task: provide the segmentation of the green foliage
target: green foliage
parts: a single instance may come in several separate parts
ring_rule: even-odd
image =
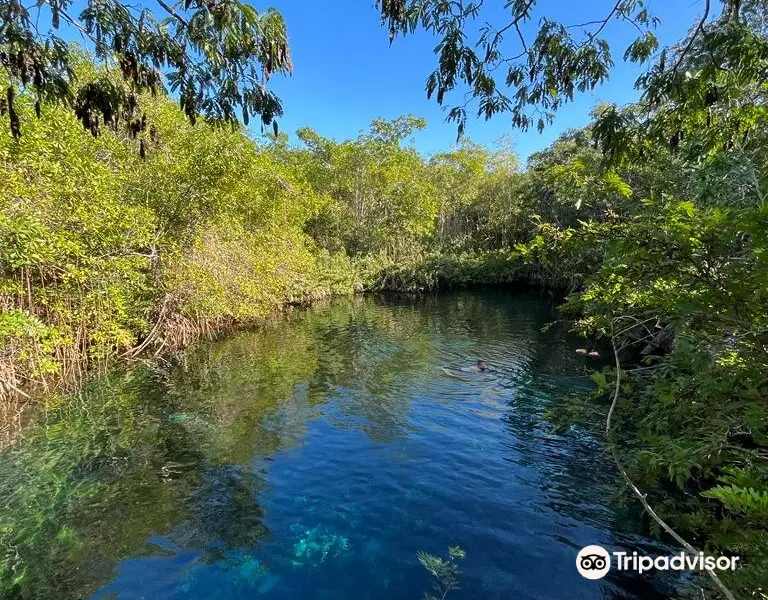
[[[375,260],[373,264],[359,267],[362,279],[366,287],[373,290],[409,292],[426,292],[452,288],[457,289],[469,287],[473,285],[502,285],[528,282],[529,275],[516,251],[498,250],[483,252],[469,252],[453,254],[433,253],[395,262]]]
[[[644,2],[637,0],[622,0],[605,4],[604,17],[581,24],[560,23],[544,12],[537,13],[537,0],[517,0],[504,3],[504,22],[481,2],[453,3],[442,0],[377,0],[382,22],[389,30],[390,43],[398,35],[407,35],[420,28],[440,38],[434,52],[438,57],[438,67],[426,78],[427,97],[435,96],[438,104],[443,104],[446,94],[460,86],[466,87],[470,96],[476,101],[476,114],[487,119],[498,113],[510,112],[514,126],[526,129],[534,124],[540,131],[552,120],[554,111],[573,99],[575,93],[590,90],[607,79],[614,63],[609,43],[600,35],[611,22],[623,23],[634,34],[640,34],[624,52],[625,60],[646,61],[656,50],[658,43],[652,31],[659,22],[649,12]],[[459,137],[464,133],[467,119],[467,102],[449,108],[448,119],[457,122]],[[523,30],[529,22],[538,22],[538,32],[532,36]]]
[[[563,307],[583,337],[614,339],[624,373],[614,418],[622,462],[662,517],[700,547],[742,555],[742,570],[723,577],[744,598],[768,587],[768,524],[766,520],[768,427],[768,208],[763,191],[768,183],[768,129],[764,75],[768,58],[768,34],[764,2],[726,2],[718,19],[706,13],[681,43],[662,51],[638,83],[644,94],[635,106],[597,106],[590,127],[564,133],[551,147],[532,156],[522,172],[507,148],[491,151],[467,142],[427,159],[407,141],[425,122],[412,116],[376,122],[355,140],[336,142],[304,128],[295,147],[278,134],[261,146],[239,131],[192,124],[169,100],[138,93],[134,110],[154,126],[127,132],[117,128],[91,138],[67,109],[46,104],[42,120],[34,120],[35,96],[19,92],[0,132],[0,282],[3,394],[110,360],[134,347],[161,349],[185,343],[210,327],[262,318],[280,304],[365,289],[422,292],[480,284],[532,284],[572,291]],[[530,107],[543,109],[542,123],[579,88],[588,88],[605,78],[612,59],[600,32],[613,17],[638,25],[642,33],[625,54],[629,60],[645,60],[655,51],[654,20],[637,1],[622,2],[582,38],[547,18],[523,55],[507,62],[499,47],[505,34],[533,15],[534,2],[509,2],[510,24],[481,31],[479,47],[465,35],[464,27],[483,12],[480,4],[396,1],[378,3],[393,37],[421,26],[440,35],[440,65],[427,84],[439,101],[462,81],[470,85],[484,115],[510,109],[517,126],[531,125]],[[83,63],[80,86],[71,90],[98,100],[125,83]],[[566,408],[572,419],[594,414],[617,374],[605,369],[592,375],[598,390],[589,401],[568,401]],[[419,560],[436,579],[455,576],[456,551],[446,559],[420,554]],[[490,73],[503,62],[516,96],[507,99]],[[213,117],[230,118],[231,107],[211,107]],[[449,112],[463,130],[464,108]],[[26,123],[23,138],[15,139],[20,117]],[[144,149],[145,161],[135,154],[136,138]],[[75,540],[65,529],[60,540]]]
[[[292,67],[287,44],[287,30],[281,15],[272,8],[260,14],[251,6],[238,0],[189,0],[171,5],[161,0],[152,5],[136,6],[116,0],[88,4],[79,15],[72,14],[72,0],[38,2],[34,12],[16,0],[1,0],[0,5],[0,67],[8,80],[4,88],[3,113],[9,112],[9,132],[17,139],[21,134],[21,122],[30,118],[17,110],[16,86],[22,86],[36,100],[35,111],[40,116],[43,103],[60,103],[69,106],[86,129],[98,136],[101,124],[116,127],[121,120],[128,132],[141,121],[133,119],[137,93],[163,90],[163,75],[167,78],[170,89],[178,92],[181,109],[194,122],[199,111],[211,120],[233,123],[241,118],[247,125],[250,115],[259,115],[264,125],[283,113],[279,100],[264,87],[272,73],[289,73]],[[107,75],[77,85],[78,52],[59,36],[59,27],[70,36],[80,32],[91,46],[91,50],[121,77],[119,82]],[[37,28],[41,16],[51,22],[52,29]]]
[[[299,130],[299,137],[305,147],[290,151],[287,158],[304,175],[318,193],[332,197],[328,208],[317,215],[308,226],[308,230],[321,245],[330,250],[345,248],[351,256],[374,255],[395,259],[406,257],[420,247],[432,232],[438,204],[437,191],[430,178],[425,160],[411,147],[402,145],[412,132],[425,126],[424,120],[411,117],[402,117],[391,121],[375,120],[367,134],[360,135],[356,140],[339,143],[322,138],[310,129]]]
[[[328,202],[271,153],[248,138],[243,131],[218,128],[203,122],[194,127],[169,99],[140,95],[137,107],[153,124],[152,150],[143,160],[135,154],[131,134],[109,130],[96,138],[86,134],[66,108],[48,104],[41,119],[29,119],[23,138],[15,139],[7,129],[0,130],[0,177],[4,182],[0,203],[0,327],[4,341],[0,369],[8,378],[0,392],[31,388],[76,377],[89,367],[104,366],[139,344],[170,347],[191,340],[210,323],[238,323],[264,317],[284,302],[302,302],[332,294],[353,292],[356,280],[346,253],[321,250],[302,229]],[[18,113],[27,119],[33,111],[33,99],[21,94],[16,100]],[[102,75],[83,64],[83,86]]]
[[[460,576],[461,572],[456,561],[465,558],[466,553],[460,546],[450,546],[448,552],[448,559],[443,558],[429,554],[423,551],[418,551],[417,556],[418,560],[434,579],[433,584],[435,594],[425,593],[424,600],[442,600],[447,596],[449,592],[460,589]]]
[[[581,278],[585,289],[569,298],[566,308],[579,316],[575,326],[585,335],[613,337],[626,371],[614,420],[621,437],[619,451],[632,479],[640,485],[659,514],[686,538],[710,550],[741,555],[743,569],[723,577],[738,597],[754,595],[768,583],[767,526],[765,515],[768,436],[766,324],[768,303],[767,216],[763,192],[766,180],[764,107],[755,70],[764,62],[766,33],[761,21],[736,20],[729,3],[721,19],[700,24],[682,44],[663,55],[640,82],[646,92],[639,104],[621,110],[599,107],[591,134],[603,156],[586,171],[593,177],[613,170],[634,192],[629,197],[614,185],[614,200],[605,189],[598,193],[599,212],[570,230],[577,244],[600,248]],[[568,229],[557,226],[547,240],[565,236]],[[593,375],[600,389],[607,387],[603,373]],[[561,259],[568,246],[554,246],[551,250]],[[545,252],[550,244],[533,244]]]
[[[747,488],[732,486],[725,486],[719,485],[701,494],[705,497],[719,500],[728,511],[737,515],[750,515],[751,518],[759,520],[765,523],[768,518],[768,490],[757,491],[752,488]]]

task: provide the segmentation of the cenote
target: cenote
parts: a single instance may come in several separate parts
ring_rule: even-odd
[[[567,396],[592,390],[583,359],[573,354],[578,340],[562,325],[543,327],[557,318],[551,302],[537,295],[494,290],[416,299],[360,297],[293,313],[222,341],[200,344],[174,360],[156,360],[114,373],[40,413],[26,428],[24,440],[0,456],[4,592],[11,598],[128,600],[149,599],[418,599],[432,591],[432,578],[416,558],[419,550],[447,558],[449,546],[460,546],[467,554],[459,562],[461,587],[447,596],[456,599],[666,598],[675,593],[675,582],[613,572],[601,581],[584,580],[575,569],[575,554],[586,544],[600,544],[612,550],[663,552],[665,548],[642,533],[639,509],[615,505],[619,484],[600,437],[585,427],[554,428],[545,417]],[[478,358],[488,363],[486,373],[471,370]]]

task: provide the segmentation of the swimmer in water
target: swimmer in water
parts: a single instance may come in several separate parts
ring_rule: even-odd
[[[586,349],[580,348],[576,350],[576,353],[580,355],[586,356],[590,358],[595,359],[601,357],[594,343],[590,343]]]
[[[463,372],[471,372],[480,373],[487,372],[487,366],[483,360],[478,360],[476,364],[471,366],[466,366],[456,370],[458,371]],[[447,375],[453,378],[460,379],[462,377],[457,377],[455,373],[453,373],[444,367],[439,368]]]

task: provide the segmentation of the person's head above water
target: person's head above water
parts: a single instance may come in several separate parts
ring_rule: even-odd
[[[481,372],[486,370],[486,366],[483,360],[478,360],[476,364],[476,367],[478,371],[482,371]]]

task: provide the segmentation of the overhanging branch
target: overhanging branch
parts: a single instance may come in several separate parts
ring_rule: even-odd
[[[655,512],[646,499],[646,497],[632,481],[617,455],[616,446],[612,424],[612,418],[616,408],[619,396],[621,377],[621,366],[613,330],[617,319],[613,319],[611,326],[611,342],[615,360],[616,370],[616,382],[611,403],[606,420],[605,433],[612,457],[625,483],[637,498],[645,510],[654,521],[667,533],[688,551],[691,555],[698,555],[699,551],[684,539],[676,532]],[[736,600],[728,588],[721,581],[713,569],[705,568],[706,572],[727,600]]]
[[[687,55],[696,39],[703,30],[705,24],[709,14],[711,4],[711,0],[705,0],[705,10],[703,15],[679,57],[672,71],[672,78],[674,76],[681,65],[686,55]]]
[[[167,12],[173,17],[183,24],[186,28],[188,26],[188,22],[171,8],[164,0],[156,0],[159,5]]]

